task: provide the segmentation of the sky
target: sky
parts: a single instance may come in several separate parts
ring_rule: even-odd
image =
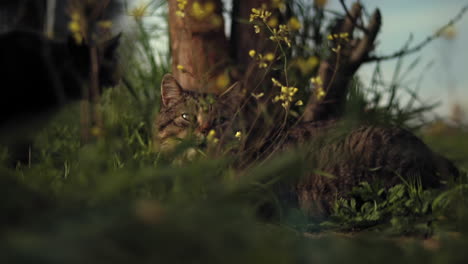
[[[456,35],[454,39],[438,39],[429,44],[420,52],[404,60],[407,66],[418,57],[422,58],[420,62],[408,76],[407,85],[415,87],[415,82],[423,72],[424,73],[419,92],[420,97],[426,102],[440,102],[441,104],[435,111],[441,116],[449,115],[452,104],[458,103],[465,107],[466,112],[468,108],[468,12],[455,26]],[[383,22],[378,45],[376,50],[378,54],[389,54],[399,49],[413,33],[413,45],[419,43],[453,18],[461,10],[463,6],[468,5],[468,0],[362,0],[364,6],[370,11],[378,7],[382,14]],[[396,61],[390,61],[382,64],[385,79],[390,80],[394,72]],[[373,67],[367,66],[360,69],[358,73],[365,80],[369,80],[372,73]],[[338,0],[331,0],[328,8],[341,10]],[[346,4],[351,5],[351,1],[347,0]],[[431,68],[427,68],[427,64],[432,64]]]

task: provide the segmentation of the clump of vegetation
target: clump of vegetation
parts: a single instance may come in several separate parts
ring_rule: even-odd
[[[175,162],[180,155],[199,144],[190,140],[182,141],[173,152],[163,154],[154,151],[152,136],[153,120],[160,103],[159,83],[170,68],[169,55],[153,50],[152,42],[168,30],[159,23],[149,24],[144,18],[153,14],[165,17],[164,1],[155,1],[131,10],[136,33],[121,47],[125,73],[121,84],[102,93],[98,108],[103,122],[97,127],[90,127],[91,140],[83,141],[79,103],[70,105],[55,116],[36,136],[29,149],[29,160],[11,165],[10,148],[0,149],[0,213],[0,263],[84,263],[183,262],[269,263],[316,262],[320,263],[409,261],[414,262],[441,263],[461,261],[465,259],[463,250],[468,244],[464,222],[467,218],[467,175],[463,173],[457,178],[447,180],[442,189],[431,190],[422,188],[419,182],[410,182],[402,178],[400,184],[388,188],[381,182],[362,182],[344,197],[336,200],[330,217],[311,219],[293,203],[284,188],[313,169],[301,150],[291,149],[254,163],[242,170],[236,169],[235,162],[238,156],[228,155],[200,159],[181,165]],[[285,39],[286,29],[276,31],[266,12],[257,9],[252,17],[265,22],[260,30],[269,29],[276,43],[285,48],[291,45],[291,49],[272,54],[256,51],[250,53],[259,68],[286,73],[274,79],[274,94],[258,90],[253,93],[256,101],[269,96],[267,104],[277,106],[294,120],[300,116],[308,96],[325,97],[319,78],[309,79],[316,73],[321,54],[303,48],[311,36],[318,41],[318,35],[308,36],[312,29]],[[423,114],[432,108],[426,105],[404,108],[397,98],[401,90],[396,76],[389,89],[382,89],[377,66],[372,87],[367,88],[355,77],[348,94],[344,120],[353,124],[360,120],[384,124],[396,124],[415,129],[423,125]],[[455,128],[457,137],[446,138],[443,134],[426,134],[427,142],[456,161],[465,170],[468,160],[459,141],[466,133]],[[313,6],[300,5],[289,10],[297,12],[297,17],[288,21],[290,29],[306,28],[323,27],[320,16],[324,16],[323,1],[316,1]],[[417,241],[401,241],[397,239],[408,236],[432,240],[432,247]],[[202,4],[197,13],[202,18],[211,7]],[[186,1],[177,1],[179,14],[187,8]],[[309,21],[307,7],[317,13],[317,17]],[[311,93],[295,87],[318,87]],[[325,172],[315,171],[325,177],[334,177]],[[383,97],[391,98],[385,104],[381,101]],[[278,59],[293,62],[281,64]],[[248,135],[244,130],[240,136]],[[383,95],[386,90],[391,96]]]

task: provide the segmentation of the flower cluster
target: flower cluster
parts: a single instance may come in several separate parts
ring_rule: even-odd
[[[212,130],[209,131],[206,137],[207,142],[210,143],[215,144],[219,142],[219,140],[216,136],[216,131],[212,129]]]
[[[112,21],[108,20],[101,20],[103,21],[99,21],[98,24],[99,28],[103,29],[108,30],[112,27],[113,24]]]
[[[291,47],[291,42],[289,38],[290,33],[290,29],[288,25],[282,24],[278,25],[278,20],[276,17],[272,17],[272,13],[266,10],[266,5],[264,5],[260,8],[253,8],[250,17],[250,23],[254,22],[256,20],[260,20],[268,28],[271,33],[269,39],[278,43],[282,42],[286,43],[288,47]],[[292,26],[293,30],[299,30],[302,26],[296,17],[287,22]],[[261,29],[257,23],[254,27],[255,33],[260,33]]]
[[[191,13],[194,18],[198,20],[202,20],[213,14],[215,9],[215,5],[210,1],[211,2],[206,2],[204,5],[199,3],[198,1],[195,1],[192,5]]]
[[[85,22],[79,12],[75,11],[71,13],[71,20],[68,25],[68,27],[74,38],[77,44],[81,44],[83,42],[84,34],[84,22]]]
[[[265,93],[261,92],[257,94],[251,93],[251,97],[252,96],[257,100],[263,97],[265,95],[263,94]]]
[[[132,16],[137,19],[141,19],[142,18],[146,15],[149,4],[148,3],[146,4],[141,4],[137,6],[131,10],[129,15]]]
[[[250,50],[249,52],[249,56],[258,61],[259,68],[266,68],[271,63],[275,60],[275,54],[270,52],[263,55],[259,53],[257,54],[258,53],[254,50]]]
[[[311,83],[314,85],[315,89],[316,98],[319,100],[320,100],[325,97],[326,94],[323,86],[323,82],[321,78],[318,76],[310,79]]]
[[[185,16],[185,8],[187,4],[187,0],[177,0],[177,6],[178,10],[176,11],[176,15],[182,18],[186,17]]]
[[[236,139],[241,140],[242,136],[242,132],[241,131],[237,131],[235,134],[235,138],[238,138]]]
[[[280,87],[281,91],[280,95],[277,95],[273,100],[274,103],[278,102],[282,102],[282,106],[286,109],[290,106],[294,99],[295,94],[299,91],[299,89],[295,87],[290,87],[282,85],[281,83],[274,78],[272,78],[273,85],[279,87]],[[299,100],[294,104],[298,106],[303,105],[303,101]]]
[[[345,42],[349,42],[349,33],[345,32],[341,33],[339,33],[329,34],[327,37],[328,40],[333,41],[336,43],[336,48],[332,48],[332,51],[336,53],[339,53],[341,50],[341,44]]]
[[[337,40],[342,39],[346,41],[349,41],[349,33],[345,32],[341,33],[329,34],[327,37],[328,40]]]
[[[286,25],[281,24],[278,28],[273,28],[272,31],[272,36],[270,36],[270,40],[278,42],[278,43],[282,41],[286,43],[288,47],[291,47],[291,42],[289,38],[290,32],[289,27]]]
[[[300,58],[302,57],[297,58],[294,60],[294,64],[299,70],[303,76],[306,76],[312,72],[319,64],[319,58],[316,56],[311,56],[307,58]]]
[[[218,89],[222,89],[227,87],[231,81],[228,71],[223,71],[223,72],[219,74],[216,78],[215,82],[216,86]]]
[[[202,4],[197,1],[196,1],[192,4],[191,11],[191,15],[196,19],[201,21],[202,20],[206,20],[207,18],[211,19],[209,21],[213,26],[217,27],[222,26],[222,19],[219,15],[215,14],[215,10],[216,8],[215,4],[211,1],[207,2],[204,4]]]
[[[293,17],[291,17],[288,22],[288,26],[290,30],[295,31],[296,31],[302,28],[302,25],[298,19],[299,18]]]
[[[271,12],[266,10],[266,6],[262,6],[262,7],[258,9],[256,8],[252,8],[250,16],[249,22],[252,22],[257,19],[261,19],[264,23],[267,23],[268,18],[273,14]]]

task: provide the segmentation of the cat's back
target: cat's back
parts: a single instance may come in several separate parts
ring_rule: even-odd
[[[455,166],[449,161],[431,151],[429,147],[410,131],[397,127],[388,127],[364,125],[348,130],[341,128],[333,122],[319,125],[311,124],[296,128],[296,132],[306,130],[310,134],[303,140],[310,141],[310,160],[318,171],[325,172],[335,177],[330,178],[318,173],[310,173],[298,186],[298,198],[303,208],[316,210],[320,213],[327,212],[335,199],[346,195],[355,185],[365,181],[370,182],[379,181],[386,186],[390,186],[401,183],[405,180],[409,182],[419,182],[424,187],[439,187],[444,177],[455,176],[459,173]]]

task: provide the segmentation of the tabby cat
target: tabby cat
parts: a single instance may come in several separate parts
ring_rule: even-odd
[[[214,138],[215,135],[218,140],[224,141],[233,135],[227,132],[236,130],[233,125],[232,118],[236,113],[238,109],[240,101],[240,93],[237,84],[230,87],[224,94],[218,95],[195,92],[183,89],[174,77],[170,74],[166,74],[163,78],[161,86],[161,92],[162,102],[160,112],[156,120],[155,125],[154,144],[158,150],[167,151],[173,148],[179,139],[183,139],[191,137],[204,141],[210,132]]]
[[[270,149],[287,149],[310,144],[308,159],[312,162],[316,172],[324,172],[335,177],[326,177],[321,173],[311,173],[292,189],[293,197],[303,209],[314,215],[325,215],[329,213],[332,203],[336,198],[343,197],[355,186],[361,182],[366,181],[371,182],[377,179],[381,179],[387,187],[403,182],[401,176],[412,182],[419,181],[423,187],[436,187],[440,186],[441,175],[458,174],[457,170],[450,161],[433,153],[424,143],[410,132],[401,128],[391,127],[378,127],[370,125],[360,126],[349,131],[341,136],[336,136],[341,124],[335,120],[321,123],[301,123],[283,131],[282,140],[274,141],[282,144],[277,148],[270,146],[275,143],[268,140],[257,150],[261,152]],[[209,130],[215,130],[218,135],[231,135],[236,125],[230,118],[237,112],[241,101],[241,97],[228,95],[218,96],[193,92],[184,90],[171,75],[166,75],[161,84],[162,107],[156,122],[155,142],[160,146],[159,150],[166,150],[171,148],[178,142],[170,139],[182,139],[194,134],[200,136],[206,136]],[[333,138],[335,140],[323,140]],[[267,137],[272,135],[263,135]]]

